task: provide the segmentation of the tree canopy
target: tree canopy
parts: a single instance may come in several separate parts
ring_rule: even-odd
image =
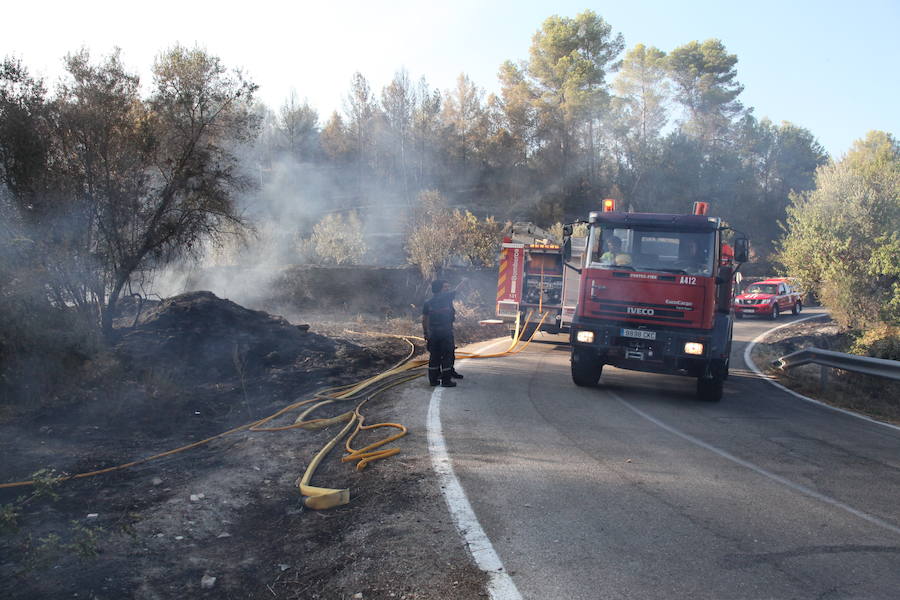
[[[694,201],[709,201],[712,212],[750,235],[762,272],[771,271],[773,252],[793,200],[814,189],[829,159],[811,131],[793,123],[755,116],[742,102],[738,59],[720,39],[690,40],[671,49],[640,42],[627,49],[621,34],[600,15],[588,9],[574,16],[552,15],[536,27],[526,52],[499,65],[496,95],[462,72],[450,89],[440,90],[400,68],[387,85],[377,90],[360,71],[349,77],[343,105],[320,115],[294,90],[277,109],[254,102],[255,85],[202,50],[176,47],[159,54],[147,94],[115,52],[95,62],[85,49],[66,58],[67,76],[49,93],[46,83],[30,76],[20,61],[5,59],[0,70],[0,176],[5,216],[35,239],[56,304],[95,310],[108,328],[118,298],[160,265],[241,229],[249,221],[236,203],[256,207],[267,201],[280,208],[255,211],[273,222],[253,224],[261,231],[277,231],[285,240],[308,239],[328,213],[357,214],[368,227],[361,235],[379,234],[379,260],[418,264],[431,273],[450,260],[482,261],[459,253],[415,255],[413,250],[443,238],[438,230],[416,242],[410,240],[433,194],[440,194],[447,215],[487,228],[489,223],[530,220],[543,227],[584,218],[605,197],[617,197],[623,206],[639,211],[686,212]],[[374,223],[396,223],[390,231],[369,231]],[[251,183],[264,188],[256,196]]]
[[[144,273],[244,225],[234,206],[234,195],[249,188],[250,180],[243,176],[234,149],[255,139],[258,121],[251,109],[256,86],[223,66],[219,59],[201,50],[176,46],[160,54],[154,65],[154,81],[150,97],[141,98],[138,77],[124,69],[117,51],[95,63],[85,49],[66,57],[67,77],[60,83],[56,96],[48,97],[41,83],[32,79],[16,64],[7,61],[0,80],[0,131],[13,127],[19,134],[0,138],[4,168],[0,176],[10,195],[9,211],[24,222],[22,234],[30,237],[40,249],[56,304],[73,304],[89,311],[98,311],[105,333],[111,333],[116,304],[124,288]]]
[[[814,191],[792,195],[784,236],[779,245],[778,257],[789,273],[798,276],[806,287],[815,292],[844,326],[864,329],[883,323],[900,326],[900,144],[887,132],[872,131],[863,139],[856,142],[850,152],[840,161],[820,167],[816,174]]]

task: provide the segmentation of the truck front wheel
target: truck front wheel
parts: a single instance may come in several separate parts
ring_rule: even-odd
[[[722,376],[718,374],[710,378],[702,377],[698,378],[697,385],[697,396],[701,401],[712,402],[718,402],[721,400],[723,393],[724,380]]]
[[[577,348],[572,350],[571,363],[571,370],[573,382],[578,386],[591,387],[596,386],[600,378],[602,372],[603,362],[595,355],[589,351],[582,350]]]

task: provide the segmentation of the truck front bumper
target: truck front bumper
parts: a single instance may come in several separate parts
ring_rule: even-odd
[[[725,361],[730,348],[725,335],[717,335],[716,328],[710,331],[670,328],[638,328],[633,324],[579,320],[573,323],[569,338],[574,352],[587,353],[596,357],[605,364],[625,369],[699,377],[707,371],[711,364]],[[579,341],[579,332],[590,332],[594,335],[591,341]],[[702,344],[702,350],[699,354],[686,351],[698,352],[698,344]],[[592,336],[582,333],[581,340]],[[728,326],[729,322],[723,322],[721,326]]]

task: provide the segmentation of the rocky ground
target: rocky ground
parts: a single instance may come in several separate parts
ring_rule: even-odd
[[[845,353],[851,339],[828,317],[804,321],[778,330],[767,336],[754,348],[752,359],[760,369],[786,387],[804,395],[837,407],[855,411],[870,417],[900,425],[900,384],[885,379],[828,368],[824,388],[822,384],[821,366],[811,364],[784,371],[773,366],[773,361],[792,352],[812,346]]]
[[[247,309],[202,291],[143,306],[136,325],[133,315],[122,316],[119,341],[109,353],[83,365],[66,393],[6,416],[0,427],[0,482],[23,480],[44,469],[37,486],[0,490],[0,595],[4,598],[367,598],[468,599],[483,596],[484,582],[450,520],[430,467],[424,433],[415,429],[396,443],[402,453],[357,472],[334,451],[317,471],[312,484],[351,489],[351,503],[325,512],[305,509],[295,483],[314,455],[344,424],[315,431],[239,432],[190,450],[103,475],[54,484],[54,476],[102,469],[169,450],[262,418],[324,387],[351,383],[384,370],[408,354],[409,345],[399,338],[373,335],[378,332],[420,334],[414,318],[326,315],[319,321],[282,318]],[[430,388],[420,379],[370,401],[365,408],[367,422],[422,423]],[[493,337],[504,332],[477,326],[477,314],[463,310],[458,329],[458,343]],[[285,415],[277,424],[289,424],[296,415]]]

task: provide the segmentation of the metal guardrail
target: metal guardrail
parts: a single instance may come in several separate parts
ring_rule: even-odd
[[[888,360],[842,353],[812,347],[785,355],[771,364],[776,367],[784,370],[803,365],[813,363],[823,366],[896,380],[900,380],[900,361]],[[825,369],[823,369],[823,385],[825,376]]]

